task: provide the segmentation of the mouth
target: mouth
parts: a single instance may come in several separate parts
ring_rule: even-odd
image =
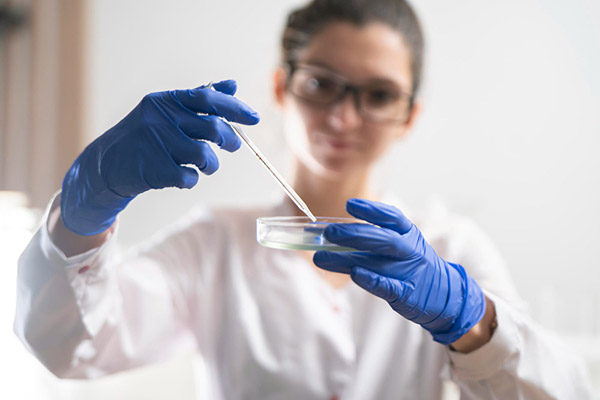
[[[322,141],[328,147],[337,151],[343,151],[352,150],[355,146],[355,144],[345,139],[338,138],[330,136],[323,136]]]

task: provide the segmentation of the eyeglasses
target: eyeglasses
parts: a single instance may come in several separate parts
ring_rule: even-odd
[[[395,85],[383,82],[379,82],[362,85],[352,85],[342,76],[326,68],[309,65],[290,65],[288,83],[288,87],[291,93],[298,98],[314,105],[330,106],[344,99],[349,91],[352,95],[357,109],[362,116],[375,122],[398,122],[405,121],[413,103],[413,95],[403,91]]]

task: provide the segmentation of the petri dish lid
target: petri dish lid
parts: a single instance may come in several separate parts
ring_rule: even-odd
[[[339,251],[357,251],[354,249],[338,245],[327,241],[324,236],[324,231],[327,226],[334,223],[359,223],[366,224],[367,222],[358,219],[350,218],[324,217],[318,217],[316,222],[311,221],[310,218],[302,216],[285,216],[283,217],[262,217],[257,219],[257,239],[258,243],[264,246],[272,248],[288,250],[316,250]]]

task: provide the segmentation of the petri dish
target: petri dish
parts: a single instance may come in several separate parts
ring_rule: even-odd
[[[261,245],[272,248],[288,250],[316,250],[339,251],[357,251],[354,249],[338,245],[327,241],[324,236],[324,231],[327,226],[333,223],[367,223],[362,220],[350,218],[322,217],[318,217],[316,222],[311,221],[309,217],[287,216],[285,217],[262,217],[257,219],[257,240]]]

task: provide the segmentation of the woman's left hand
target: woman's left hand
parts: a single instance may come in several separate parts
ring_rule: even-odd
[[[359,199],[351,199],[346,203],[349,214],[372,224],[332,224],[325,229],[325,238],[331,242],[358,250],[357,252],[337,252],[319,251],[315,253],[313,260],[318,267],[335,272],[348,273],[356,284],[373,294],[387,301],[394,310],[406,318],[420,325],[431,333],[435,341],[445,344],[453,343],[479,322],[486,312],[486,300],[480,288],[474,280],[467,275],[463,267],[443,260],[425,240],[416,226],[394,207],[381,203]]]

